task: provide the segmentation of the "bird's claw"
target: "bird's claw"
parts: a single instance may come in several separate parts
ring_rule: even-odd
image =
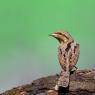
[[[77,71],[78,68],[75,66],[74,67],[70,72],[70,74],[72,74]]]

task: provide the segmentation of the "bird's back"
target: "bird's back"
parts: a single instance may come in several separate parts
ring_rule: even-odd
[[[72,69],[76,64],[77,63],[80,51],[79,50],[79,44],[77,44],[77,43],[73,41],[73,42],[66,43],[64,44],[60,44],[59,48],[58,49],[58,56],[59,62],[63,70],[67,69],[66,68],[66,65],[69,64],[69,70],[73,70]]]

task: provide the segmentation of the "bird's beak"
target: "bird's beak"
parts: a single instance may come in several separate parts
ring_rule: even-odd
[[[53,34],[48,35],[51,36],[55,38],[60,42],[60,39],[59,39],[57,34],[53,33]]]
[[[49,36],[56,37],[58,36],[55,34],[49,34]]]

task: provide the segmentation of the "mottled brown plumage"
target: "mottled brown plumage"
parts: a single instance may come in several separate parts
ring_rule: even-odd
[[[57,86],[60,87],[58,86],[67,87],[69,84],[69,79],[70,73],[77,63],[79,56],[80,51],[79,48],[79,44],[74,41],[74,40],[68,32],[61,31],[57,31],[59,32],[56,32],[50,35],[52,36],[58,40],[60,44],[59,43],[58,52],[58,59],[60,64],[62,68],[62,72],[58,81]]]

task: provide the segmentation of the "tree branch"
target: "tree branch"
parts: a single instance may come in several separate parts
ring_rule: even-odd
[[[78,70],[78,71],[70,76],[70,82],[69,95],[95,95],[95,70]],[[53,89],[54,85],[55,86],[57,79],[58,81],[59,75],[57,74],[55,75],[53,75],[46,77],[35,80],[31,83],[26,85],[21,86],[16,88],[14,88],[11,90],[4,92],[6,93],[0,94],[3,95],[25,95],[29,94],[30,95],[36,95],[40,93],[44,93],[49,90]],[[27,94],[21,94],[23,92],[26,92]],[[15,94],[11,94],[14,93],[15,93]],[[16,93],[21,93],[19,94]]]

